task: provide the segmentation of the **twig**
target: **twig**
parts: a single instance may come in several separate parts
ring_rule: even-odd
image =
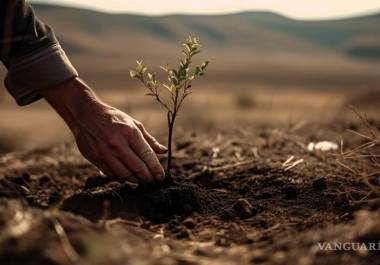
[[[341,154],[336,160],[337,164],[359,177],[367,187],[362,190],[356,189],[346,190],[345,194],[351,205],[358,205],[367,204],[373,202],[380,202],[380,187],[371,183],[370,178],[380,173],[379,160],[380,154],[374,154],[371,152],[375,147],[380,146],[380,142],[377,130],[370,125],[366,115],[361,115],[356,109],[352,108],[354,112],[364,124],[368,131],[366,134],[351,130],[347,130],[351,133],[367,141],[367,142],[358,146],[351,150],[344,152],[343,149],[343,142],[341,145]],[[346,160],[353,161],[366,162],[369,170],[357,170],[343,162],[341,162]],[[360,200],[354,199],[353,194],[359,194],[363,195]],[[368,199],[375,196],[377,198]],[[365,172],[367,171],[373,171],[371,172]]]
[[[255,162],[255,160],[248,160],[246,161],[238,162],[234,164],[225,165],[225,166],[216,167],[212,168],[206,167],[200,172],[196,172],[190,175],[189,178],[192,179],[200,175],[205,172],[216,172],[228,170],[234,169],[234,168],[242,166],[249,165]]]
[[[295,157],[294,156],[290,156],[282,165],[283,168],[287,167],[290,163]]]
[[[234,168],[251,164],[255,162],[255,160],[248,160],[246,161],[238,162],[234,164],[227,165],[213,168],[209,169],[209,171],[214,172],[222,171],[225,170],[229,170]]]
[[[54,218],[51,218],[54,228],[57,234],[63,249],[67,255],[70,260],[74,263],[77,263],[80,259],[80,257],[75,250],[71,244],[67,235],[64,229],[60,223],[59,222],[59,221]]]
[[[291,169],[304,162],[304,159],[300,159],[296,161],[291,165],[285,168],[284,170],[287,171]]]
[[[125,224],[130,226],[139,227],[139,222],[136,222],[123,219],[119,218],[115,218],[117,219],[107,220],[105,222],[105,227],[108,231],[112,225],[119,224]]]

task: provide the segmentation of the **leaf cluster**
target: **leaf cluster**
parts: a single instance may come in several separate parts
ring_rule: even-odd
[[[189,36],[182,45],[183,45],[182,52],[183,56],[179,61],[178,69],[172,68],[168,65],[159,67],[167,74],[167,82],[162,82],[158,81],[155,73],[149,72],[147,67],[143,63],[142,61],[137,61],[137,65],[135,69],[130,70],[130,74],[131,78],[138,79],[149,90],[146,95],[155,97],[158,102],[167,109],[169,122],[174,122],[175,117],[184,100],[191,92],[192,82],[200,76],[203,76],[205,70],[209,63],[208,61],[205,61],[191,69],[192,60],[195,55],[201,52],[201,46],[198,39]],[[170,94],[171,102],[165,102],[161,96],[160,89],[165,88]]]

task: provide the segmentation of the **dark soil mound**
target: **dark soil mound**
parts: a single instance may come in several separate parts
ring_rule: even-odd
[[[186,216],[194,212],[207,213],[213,213],[217,214],[230,205],[230,200],[223,193],[210,190],[205,190],[194,184],[183,182],[175,182],[170,180],[158,185],[148,186],[142,186],[136,190],[136,194],[141,194],[142,203],[141,214],[151,220],[160,222],[169,220],[176,215]]]
[[[126,184],[115,187],[87,190],[74,195],[64,201],[61,209],[82,215],[92,220],[103,218],[121,217],[133,214],[139,214],[154,222],[165,222],[177,216],[187,216],[194,212],[219,215],[226,211],[226,209],[230,208],[234,201],[231,196],[224,192],[213,190],[206,190],[192,183],[175,181],[169,179],[160,183],[140,185],[135,189]],[[109,216],[104,216],[105,211]]]

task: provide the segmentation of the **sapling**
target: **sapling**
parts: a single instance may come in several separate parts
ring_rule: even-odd
[[[192,81],[199,77],[204,75],[204,72],[209,62],[205,61],[199,65],[191,69],[192,60],[194,56],[200,52],[201,46],[198,39],[189,36],[182,45],[183,45],[182,52],[183,56],[179,61],[179,65],[177,69],[172,68],[168,65],[159,67],[164,71],[167,76],[167,82],[161,82],[157,80],[155,73],[150,73],[142,61],[137,61],[137,67],[130,71],[130,76],[141,81],[141,82],[148,90],[146,95],[154,97],[157,102],[165,108],[167,112],[168,134],[168,156],[166,173],[169,178],[171,177],[172,147],[172,142],[174,125],[179,111],[186,97],[191,94]],[[170,99],[164,100],[162,88],[169,92]]]

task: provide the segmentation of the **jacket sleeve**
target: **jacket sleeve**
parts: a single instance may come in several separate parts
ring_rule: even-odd
[[[35,101],[41,98],[39,91],[42,89],[54,86],[64,81],[78,76],[77,72],[68,59],[56,38],[51,28],[40,21],[35,15],[30,5],[23,0],[0,0],[0,59],[6,67],[8,71],[5,80],[5,85],[7,89],[19,105],[26,105]]]

